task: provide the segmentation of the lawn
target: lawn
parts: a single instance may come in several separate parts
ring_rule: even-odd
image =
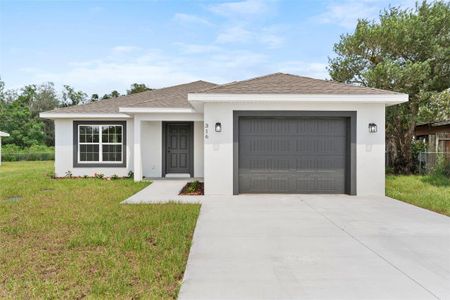
[[[130,179],[109,180],[95,179],[52,179],[47,175],[53,171],[53,162],[5,162],[0,169],[0,298],[160,298],[167,299],[176,298],[184,271],[195,225],[199,212],[199,205],[173,204],[149,205],[120,205],[121,201],[148,185],[148,183],[135,183]]]
[[[390,175],[386,177],[386,195],[393,198],[427,209],[449,216],[450,216],[450,178],[442,176],[396,176]]]

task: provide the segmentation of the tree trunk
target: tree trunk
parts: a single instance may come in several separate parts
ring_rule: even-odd
[[[410,174],[414,169],[414,165],[412,149],[412,143],[414,135],[416,123],[416,118],[418,111],[418,104],[417,100],[415,96],[411,96],[411,99],[408,106],[409,109],[408,120],[407,124],[403,123],[400,118],[396,119],[395,130],[397,130],[390,135],[392,145],[396,145],[392,148],[395,152],[393,154],[393,168],[396,173],[405,174]]]

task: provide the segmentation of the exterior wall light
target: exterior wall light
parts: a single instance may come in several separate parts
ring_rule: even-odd
[[[372,133],[376,133],[377,131],[377,125],[374,123],[369,123],[369,132]]]
[[[220,122],[217,122],[215,125],[215,132],[221,132],[222,130],[222,126]]]

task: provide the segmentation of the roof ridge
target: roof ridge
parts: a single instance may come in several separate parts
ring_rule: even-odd
[[[217,85],[217,84],[210,82],[202,80],[197,80],[192,82],[177,84],[178,85],[167,86],[165,87],[152,89],[136,93],[124,95],[120,95],[119,97],[115,97],[103,99],[100,99],[96,101],[92,101],[87,103],[80,104],[72,106],[61,107],[51,110],[51,112],[57,112],[62,111],[68,108],[77,106],[78,107],[85,107],[87,106],[98,105],[101,101],[103,105],[105,102],[103,101],[121,101],[146,93],[152,94],[152,93],[171,88],[180,87],[178,86],[188,85],[193,83],[200,82]],[[137,102],[133,105],[141,103],[150,102],[154,100],[147,100],[145,101]]]
[[[194,93],[199,93],[208,91],[213,90],[217,88],[226,87],[236,84],[238,84],[251,81],[260,79],[280,74],[283,74],[285,73],[277,72],[276,73],[272,73],[255,77],[252,78],[239,81],[233,81],[228,83],[222,84],[218,84],[217,86],[196,92]],[[284,75],[289,75],[291,74],[286,74]]]
[[[332,79],[330,80],[324,79],[320,79],[304,76],[294,74],[284,73],[280,73],[286,75],[309,79],[315,81],[324,81],[335,85],[346,86],[350,86],[359,88],[368,89],[376,91],[387,91],[382,89],[377,88],[364,86],[360,85],[355,85],[337,81]],[[396,93],[400,93],[395,91],[391,91],[389,92]]]
[[[188,83],[180,84],[163,88],[158,89],[159,91],[162,90],[166,90],[166,89],[178,87],[195,83],[201,83],[199,82],[210,84],[217,86],[219,86],[215,83],[202,80],[197,80]],[[134,106],[145,103],[153,102],[157,102],[159,100],[155,99],[149,99],[147,100],[146,100],[134,103],[131,105],[129,106]]]
[[[288,73],[280,72],[277,72],[268,74],[259,76],[244,80],[239,81],[235,81],[210,88],[193,93],[209,92],[219,88],[232,86],[238,84],[244,83],[269,77],[277,75],[283,75],[305,79],[318,82],[326,82],[330,84],[338,86],[353,87],[370,90],[375,91],[381,91],[386,92],[386,90],[381,89],[377,88],[355,85],[339,82],[334,80],[320,79]],[[392,93],[400,94],[399,92],[388,91]]]

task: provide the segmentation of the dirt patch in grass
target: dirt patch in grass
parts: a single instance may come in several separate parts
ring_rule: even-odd
[[[179,195],[204,195],[204,182],[194,181],[186,184],[180,192]]]

